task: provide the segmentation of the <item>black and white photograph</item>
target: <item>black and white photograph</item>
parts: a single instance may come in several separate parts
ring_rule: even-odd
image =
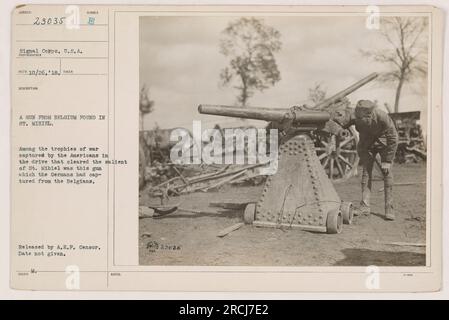
[[[184,266],[426,266],[427,221],[427,140],[429,97],[429,21],[425,15],[368,15],[267,15],[260,13],[252,16],[142,16],[139,20],[139,133],[139,265]]]
[[[448,30],[445,17],[449,6],[441,0],[377,3],[357,1],[348,5],[334,0],[322,5],[306,2],[251,4],[212,4],[204,3],[150,4],[20,4],[8,6],[5,26],[8,83],[6,120],[8,173],[2,180],[8,184],[9,193],[2,193],[6,210],[3,235],[6,258],[2,261],[8,295],[37,297],[54,294],[68,297],[71,291],[82,297],[96,296],[169,298],[187,295],[195,300],[170,309],[177,316],[263,315],[277,316],[274,309],[245,299],[313,298],[364,299],[369,296],[386,299],[446,296],[447,223],[444,184],[449,176],[444,164],[446,153],[447,58],[446,49]],[[213,307],[200,303],[202,297],[218,300]],[[244,299],[233,305],[228,298]]]

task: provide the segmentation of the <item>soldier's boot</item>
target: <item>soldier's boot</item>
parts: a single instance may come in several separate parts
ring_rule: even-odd
[[[371,210],[370,209],[370,201],[371,191],[368,187],[367,184],[362,184],[362,199],[360,203],[360,214],[365,215],[370,215]]]
[[[372,184],[370,175],[369,168],[364,167],[362,173],[361,185],[362,193],[362,201],[361,199],[359,210],[361,215],[370,215],[371,210],[370,209],[370,204],[371,188]]]
[[[391,221],[395,220],[395,212],[393,206],[393,181],[391,177],[387,175],[384,179],[384,185],[385,205],[385,216],[386,220],[390,220]]]

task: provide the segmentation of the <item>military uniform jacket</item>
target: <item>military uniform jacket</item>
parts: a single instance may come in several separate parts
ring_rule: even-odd
[[[357,149],[362,165],[369,156],[369,151],[375,151],[380,153],[382,162],[392,163],[394,159],[398,142],[398,135],[393,121],[387,113],[377,108],[373,108],[370,119],[360,119],[352,118],[348,126],[355,125],[356,130],[359,132],[359,141]]]

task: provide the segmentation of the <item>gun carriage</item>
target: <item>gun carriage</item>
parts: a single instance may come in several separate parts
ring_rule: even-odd
[[[198,109],[199,113],[222,116],[270,121],[269,128],[277,128],[280,132],[277,172],[273,175],[268,176],[259,199],[256,203],[250,203],[245,207],[244,218],[245,222],[259,226],[276,227],[295,227],[306,230],[333,233],[341,233],[343,223],[348,224],[352,223],[353,216],[352,203],[341,201],[330,179],[335,177],[333,172],[334,164],[341,175],[345,173],[340,161],[352,170],[354,165],[344,158],[345,145],[356,142],[347,130],[340,127],[332,118],[332,112],[322,110],[339,102],[345,97],[367,83],[376,78],[377,74],[373,73],[342,91],[316,105],[313,109],[305,109],[300,107],[284,108],[245,108],[232,106],[214,105],[200,105]],[[330,138],[320,146],[316,148],[316,139],[318,135],[326,135]],[[329,145],[331,140],[335,140],[335,146]],[[329,167],[328,173],[324,170]]]

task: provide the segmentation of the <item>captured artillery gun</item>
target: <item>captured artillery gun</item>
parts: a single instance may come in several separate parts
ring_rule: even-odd
[[[262,194],[256,203],[247,203],[244,214],[244,221],[258,226],[275,227],[296,227],[301,229],[335,234],[341,232],[343,223],[352,224],[353,215],[352,204],[341,200],[323,167],[316,153],[315,144],[311,137],[314,132],[319,131],[330,132],[337,136],[345,135],[345,131],[332,120],[331,113],[324,111],[306,111],[296,107],[280,109],[268,108],[245,108],[229,106],[201,105],[198,108],[199,113],[223,116],[270,121],[269,127],[279,129],[281,138],[278,155],[278,169],[276,173],[268,177],[265,183]],[[337,102],[367,83],[376,78],[378,74],[374,73],[320,103],[321,106],[329,105]]]

